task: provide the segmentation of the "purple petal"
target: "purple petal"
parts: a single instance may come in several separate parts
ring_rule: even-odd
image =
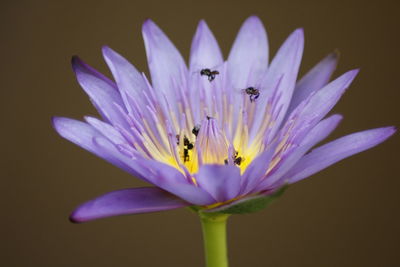
[[[138,157],[137,159],[128,157],[119,152],[114,144],[109,141],[96,129],[86,123],[66,118],[54,118],[53,123],[54,127],[59,134],[63,137],[91,152],[117,166],[140,179],[151,183],[170,192],[175,195],[179,196],[189,202],[198,205],[208,205],[216,202],[210,195],[202,189],[190,183],[177,169],[162,163]]]
[[[70,219],[72,222],[79,223],[102,218],[114,216],[123,215],[154,212],[173,209],[188,206],[190,204],[164,191],[154,187],[145,187],[143,188],[136,188],[126,189],[110,192],[87,202],[81,205],[71,214]]]
[[[190,60],[190,72],[199,71],[203,68],[209,68],[211,69],[223,63],[223,59],[221,51],[216,39],[213,34],[204,20],[201,20],[198,25],[197,30],[192,42]]]
[[[312,127],[318,123],[335,105],[354,79],[358,72],[358,70],[349,71],[338,78],[331,82],[323,88],[317,91],[311,95],[298,106],[292,113],[289,117],[288,124],[293,118],[295,121],[295,125],[293,130],[296,134],[301,135],[300,132],[306,132]]]
[[[144,40],[148,62],[152,80],[152,84],[155,89],[155,91],[161,93],[160,99],[163,99],[162,95],[164,93],[169,103],[176,103],[179,90],[179,86],[185,86],[188,72],[184,61],[181,55],[174,45],[157,25],[152,20],[146,20],[143,25],[142,32]],[[180,114],[175,104],[170,107],[174,109],[176,114]]]
[[[183,174],[173,167],[156,161],[149,161],[141,161],[142,165],[147,167],[147,171],[146,173],[149,181],[155,185],[193,204],[198,205],[208,205],[214,203],[215,199],[211,197],[211,195],[203,189],[195,185],[187,180],[183,175]],[[150,170],[151,174],[147,172]]]
[[[240,188],[241,178],[240,173],[240,169],[235,166],[231,165],[204,165],[200,167],[199,171],[196,175],[196,179],[199,186],[211,194],[218,202],[223,202],[235,198],[239,194]]]
[[[335,114],[319,122],[306,136],[302,141],[300,145],[305,145],[310,147],[314,146],[329,136],[337,127],[343,118],[344,117],[338,114]]]
[[[274,147],[264,152],[252,161],[252,163],[248,166],[243,175],[241,194],[242,195],[244,195],[248,193],[253,190],[255,186],[259,183],[261,178],[264,177],[264,176],[268,169],[271,160],[273,156],[275,151],[275,147]]]
[[[275,105],[275,110],[280,112],[277,114],[272,114],[276,126],[274,128],[271,137],[277,131],[284,117],[292,96],[296,81],[304,47],[304,33],[302,29],[296,29],[287,39],[280,48],[270,65],[267,73],[260,88],[260,95],[256,109],[256,116],[251,129],[250,140],[252,140],[257,133],[264,117],[263,114],[268,100],[274,94],[280,96]],[[277,84],[279,84],[277,93],[274,90]]]
[[[58,133],[64,138],[89,151],[97,155],[97,156],[101,156],[99,152],[96,148],[93,143],[93,138],[102,136],[103,135],[91,126],[86,123],[72,119],[60,117],[54,117],[52,121],[53,126]]]
[[[121,154],[110,141],[105,138],[100,132],[90,125],[86,123],[79,121],[67,118],[57,117],[53,117],[53,125],[55,129],[61,136],[70,141],[101,158],[102,158],[114,165],[132,174],[141,179],[146,180],[130,167],[130,164],[128,164],[124,161],[126,157]],[[105,144],[106,142],[109,150],[105,150],[96,143],[96,139],[103,139]]]
[[[128,100],[127,102],[126,96],[136,99],[142,96],[141,92],[148,89],[142,76],[131,63],[119,54],[110,48],[105,45],[102,50],[104,58],[112,73],[116,81],[118,87],[124,100],[126,106],[129,107]]]
[[[332,74],[336,68],[339,54],[336,52],[330,54],[321,61],[308,72],[296,85],[290,105],[288,109],[287,114],[289,114],[304,100],[316,90],[320,89],[328,83],[330,78]]]
[[[338,125],[342,118],[340,115],[332,115],[332,116],[319,122],[305,137],[300,145],[287,152],[282,158],[280,163],[276,170],[271,174],[261,183],[257,187],[257,191],[261,191],[281,186],[287,180],[283,176],[299,161],[303,155],[322,140],[326,138]]]
[[[114,156],[119,162],[124,165],[126,170],[133,175],[141,179],[165,190],[185,200],[190,203],[197,205],[208,205],[214,203],[215,199],[210,196],[211,195],[201,188],[196,186],[190,181],[179,171],[175,168],[164,163],[153,160],[147,159],[135,153],[134,158],[130,158],[120,153],[116,153],[116,147],[113,145],[104,138],[96,138],[94,142],[103,153],[110,154]]]
[[[128,127],[126,121],[116,107],[115,104],[117,104],[122,107],[124,107],[124,105],[120,95],[114,84],[108,79],[86,64],[81,60],[77,57],[72,57],[72,65],[75,72],[78,81],[81,86],[88,95],[93,103],[105,120],[113,124],[118,124],[122,126]]]
[[[126,143],[126,141],[119,131],[116,130],[113,126],[98,119],[93,117],[87,116],[86,115],[85,119],[87,122],[89,124],[94,128],[97,130],[113,143],[115,144],[119,144]]]
[[[337,102],[345,91],[350,85],[360,70],[356,69],[347,72],[327,85],[316,93],[309,97],[309,101],[305,100],[308,102],[304,108],[304,109],[300,111],[302,115],[313,115],[317,114],[321,118],[325,116]]]
[[[231,49],[228,59],[228,69],[230,77],[232,81],[232,86],[237,89],[243,89],[250,86],[254,86],[265,73],[268,67],[268,42],[266,33],[263,25],[259,18],[255,16],[250,16],[243,24]]]
[[[395,127],[386,127],[384,128],[379,128],[351,134],[343,137],[319,147],[313,150],[302,158],[285,176],[291,183],[293,183],[310,176],[331,165],[345,158],[373,147],[384,141],[396,132]]]

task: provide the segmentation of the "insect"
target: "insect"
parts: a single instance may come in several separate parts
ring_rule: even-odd
[[[189,156],[189,150],[192,150],[194,147],[193,143],[191,143],[189,139],[185,136],[184,137],[184,162],[185,162],[189,161],[190,157]]]
[[[260,95],[260,91],[257,89],[253,87],[249,87],[245,89],[242,90],[248,95],[249,95],[250,102],[254,102]]]
[[[220,71],[215,70],[211,70],[207,68],[200,70],[200,75],[203,76],[207,76],[209,81],[210,82],[214,80],[217,74],[218,76],[219,72]]]
[[[197,137],[198,134],[200,130],[200,124],[199,126],[198,124],[194,126],[192,130],[192,133]]]
[[[185,135],[183,139],[184,143],[184,147],[189,150],[193,149],[194,146],[192,142],[190,142],[190,141]],[[180,143],[179,141],[180,137],[179,135],[176,135],[177,143],[178,146]]]
[[[185,148],[184,151],[184,162],[186,162],[190,160],[189,154],[189,150]]]
[[[236,151],[234,155],[233,157],[232,155],[232,157],[234,164],[238,165],[239,167],[242,161],[243,161],[243,157],[238,157],[238,152]],[[225,159],[224,162],[226,166],[228,163],[228,159]]]
[[[193,149],[194,146],[193,143],[192,144],[186,136],[184,138],[184,146],[189,150]]]
[[[243,159],[242,157],[236,157],[234,160],[234,164],[238,165],[239,167]]]
[[[189,154],[189,150],[192,150],[194,148],[194,144],[185,136],[184,135],[183,142],[184,147],[183,152],[183,158],[184,162],[186,162],[190,160]],[[177,143],[178,146],[180,142],[179,143],[180,136],[178,135],[176,135]]]

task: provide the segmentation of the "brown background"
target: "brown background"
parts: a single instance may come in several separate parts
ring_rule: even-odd
[[[70,224],[67,215],[79,203],[110,190],[143,185],[138,180],[60,138],[50,126],[50,117],[55,114],[77,118],[95,113],[86,96],[76,82],[69,64],[70,56],[76,54],[103,72],[108,72],[100,54],[101,45],[107,44],[123,54],[142,70],[147,70],[140,30],[144,18],[151,17],[161,26],[187,58],[192,37],[199,19],[204,18],[213,30],[226,56],[240,24],[251,14],[258,14],[266,25],[273,54],[289,33],[297,27],[305,27],[306,42],[302,73],[333,49],[338,48],[342,56],[336,76],[352,68],[361,67],[361,73],[334,111],[345,115],[345,119],[333,137],[360,130],[388,125],[399,125],[399,8],[395,1],[216,1],[112,1],[1,1],[0,9],[2,159],[1,200],[2,204],[0,266],[203,266],[201,234],[198,219],[186,210],[106,219],[82,225]],[[382,145],[346,160],[294,186],[276,203],[266,210],[257,214],[232,217],[229,226],[229,239],[231,266],[400,266],[399,249],[400,238],[399,193],[399,134]]]

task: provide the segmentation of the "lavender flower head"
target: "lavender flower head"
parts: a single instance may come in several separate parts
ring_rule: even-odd
[[[267,35],[261,21],[254,15],[245,21],[238,34],[228,57],[225,62],[215,38],[205,22],[200,21],[192,43],[188,68],[178,50],[154,22],[147,20],[143,26],[143,35],[151,77],[151,81],[120,55],[108,47],[103,47],[103,56],[115,80],[109,79],[76,57],[72,61],[77,80],[88,95],[103,119],[85,117],[86,122],[60,117],[53,118],[54,127],[61,136],[106,160],[136,177],[150,183],[151,187],[125,189],[105,194],[78,207],[70,217],[75,222],[82,222],[110,216],[159,211],[188,206],[207,212],[236,213],[252,201],[276,195],[284,186],[306,178],[342,159],[370,148],[384,141],[396,131],[393,127],[378,128],[348,135],[311,150],[315,146],[332,132],[343,117],[336,114],[325,118],[357,75],[358,70],[351,70],[330,82],[331,76],[337,64],[337,55],[333,53],[327,56],[297,82],[297,78],[303,50],[304,38],[302,29],[297,29],[289,36],[269,64]]]

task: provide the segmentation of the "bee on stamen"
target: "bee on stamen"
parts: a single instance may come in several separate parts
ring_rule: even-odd
[[[260,91],[257,89],[253,87],[249,87],[245,89],[243,89],[243,92],[247,94],[248,95],[249,95],[250,102],[254,102],[260,95]]]
[[[238,165],[239,167],[242,161],[242,157],[238,157],[234,159],[234,164]]]
[[[192,130],[192,133],[197,137],[198,134],[200,130],[200,125],[195,125]]]
[[[238,153],[237,150],[233,156],[232,155],[233,163],[236,165],[240,166],[241,162],[245,159],[242,157],[238,157]],[[229,164],[228,163],[228,159],[225,159],[224,162],[225,165]]]
[[[184,160],[183,158],[184,162],[186,162],[190,160],[189,154],[189,150],[185,148],[184,151]]]
[[[183,142],[183,148],[184,146],[183,153],[183,161],[186,162],[190,160],[189,151],[190,149],[191,151],[194,147],[194,144],[185,136],[184,135]],[[180,139],[180,135],[176,135],[177,143],[178,146],[180,144],[179,139]]]
[[[189,150],[193,149],[194,146],[193,143],[191,143],[189,139],[185,136],[184,137],[184,146]]]
[[[210,82],[214,80],[216,76],[217,74],[218,76],[219,72],[220,71],[214,70],[213,71],[207,68],[200,70],[200,75],[203,76],[207,76],[209,81]]]

